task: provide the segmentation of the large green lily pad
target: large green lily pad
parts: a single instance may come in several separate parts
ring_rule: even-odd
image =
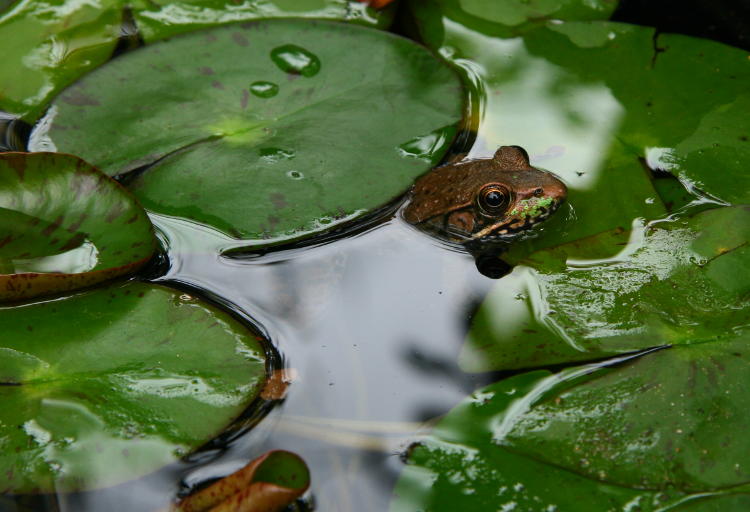
[[[469,125],[479,129],[480,139],[470,156],[490,155],[499,144],[519,144],[527,149],[534,164],[559,174],[569,186],[569,213],[560,212],[548,222],[543,237],[515,247],[516,256],[617,228],[629,229],[637,218],[656,219],[665,216],[666,210],[654,188],[648,167],[668,171],[681,179],[686,188],[735,204],[747,203],[750,184],[746,169],[750,156],[746,110],[750,64],[746,52],[717,43],[678,35],[661,34],[655,39],[651,28],[604,22],[556,22],[525,32],[523,37],[503,38],[504,33],[487,31],[481,23],[455,17],[450,8],[439,11],[426,9],[422,1],[409,2],[425,41],[463,71],[468,81],[477,84],[475,115]]]
[[[471,371],[530,367],[590,359],[662,345],[691,344],[727,339],[750,324],[750,255],[747,250],[750,237],[750,207],[729,207],[705,211],[687,220],[657,223],[632,231],[612,231],[532,254],[510,275],[500,280],[477,312],[461,357],[462,368]]]
[[[343,20],[385,28],[391,22],[392,10],[377,11],[355,0],[248,0],[241,2],[222,0],[149,1],[103,0],[96,2],[79,2],[75,0],[21,0],[0,17],[0,38],[3,42],[4,56],[0,65],[0,109],[22,117],[30,122],[34,121],[57,93],[78,78],[108,60],[112,54],[120,36],[125,9],[129,10],[135,23],[127,31],[138,30],[140,37],[148,43],[184,32],[234,21],[291,16]]]
[[[672,348],[629,360],[611,368],[593,366],[569,369],[559,374],[535,372],[512,377],[476,392],[441,421],[432,438],[413,449],[398,485],[392,511],[423,510],[513,510],[549,510],[701,510],[744,511],[750,501],[750,443],[744,433],[750,402],[744,383],[750,377],[746,360],[750,355],[748,333],[738,333],[734,339]]]
[[[156,241],[148,216],[126,189],[79,158],[70,155],[50,153],[1,153],[0,158],[0,275],[0,301],[16,300],[84,287],[134,271],[146,263],[155,251]]]
[[[13,493],[71,491],[112,485],[143,475],[169,463],[210,439],[246,408],[258,392],[264,378],[264,352],[254,334],[229,315],[186,294],[159,286],[135,282],[114,285],[53,301],[0,309],[4,334],[0,346],[0,472],[3,476],[0,492]]]
[[[128,184],[147,210],[209,225],[253,247],[321,233],[384,205],[407,189],[414,179],[437,162],[446,148],[462,110],[462,90],[455,74],[420,45],[393,35],[353,25],[297,20],[275,20],[234,25],[191,34],[138,50],[106,65],[63,92],[53,105],[48,121],[32,135],[33,147],[51,146],[86,157],[111,175],[120,175],[146,165],[152,165]]]

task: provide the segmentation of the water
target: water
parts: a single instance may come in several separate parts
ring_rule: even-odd
[[[189,457],[194,463],[182,463],[137,480],[110,489],[31,500],[38,507],[43,500],[56,503],[46,510],[74,511],[91,510],[155,511],[168,505],[180,488],[229,473],[269,449],[286,449],[300,454],[311,468],[317,510],[338,511],[386,511],[391,490],[403,464],[399,456],[419,435],[428,433],[430,424],[477,387],[497,379],[493,376],[463,374],[455,364],[472,311],[494,281],[478,273],[472,256],[448,249],[391,214],[368,230],[321,245],[269,253],[263,256],[218,257],[209,253],[179,256],[173,251],[168,272],[154,281],[218,295],[261,325],[283,357],[283,365],[294,379],[285,400],[255,427],[227,443]],[[164,225],[173,234],[176,224]],[[1,510],[25,510],[4,507],[0,501]]]
[[[172,244],[168,266],[154,281],[218,297],[245,316],[251,317],[282,355],[276,367],[285,368],[293,381],[284,400],[274,407],[250,412],[216,440],[183,461],[136,480],[115,487],[84,493],[0,498],[0,511],[162,511],[177,495],[206,480],[227,474],[269,449],[286,449],[300,454],[310,466],[315,507],[322,511],[387,511],[393,486],[403,466],[402,457],[410,444],[429,432],[430,425],[474,390],[502,377],[497,374],[466,374],[458,368],[457,361],[473,314],[496,282],[477,271],[477,262],[471,255],[448,248],[405,224],[397,215],[389,213],[368,227],[332,241],[257,255],[222,257],[196,249],[185,252],[179,239],[193,237],[204,228],[170,223],[168,219],[154,217],[155,224],[169,235]],[[579,177],[583,187],[595,181],[593,157],[603,152],[598,138],[570,138],[563,146],[557,136],[532,155],[533,162],[555,170],[564,161],[572,178],[579,169],[589,173]],[[287,45],[275,49],[271,56],[282,71],[312,77],[321,65],[310,51]],[[590,105],[592,132],[608,129],[603,123],[620,115],[605,92],[592,89],[582,93]],[[476,157],[493,149],[482,146],[487,134],[515,129],[505,117],[492,115],[466,123],[480,125],[480,143],[471,149]],[[417,158],[446,142],[442,134],[428,134],[403,150]],[[530,119],[529,111],[548,116],[549,111],[530,102],[519,102],[518,120]],[[251,93],[270,98],[274,83],[258,82],[250,85]],[[281,148],[262,156],[273,159],[291,159],[295,155]],[[661,162],[660,154],[651,153],[650,164]],[[580,161],[566,161],[577,149]],[[302,173],[290,170],[290,178],[302,179]],[[497,278],[508,271],[502,268],[492,275]],[[574,218],[553,222],[573,223]]]

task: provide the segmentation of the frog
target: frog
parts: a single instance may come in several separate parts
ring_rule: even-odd
[[[409,223],[427,231],[446,241],[461,245],[494,242],[504,243],[517,239],[554,213],[565,202],[568,187],[552,173],[531,166],[527,152],[521,146],[500,146],[491,158],[466,159],[464,155],[459,155],[444,165],[435,168],[416,180],[410,193],[409,201],[403,212],[404,219]]]

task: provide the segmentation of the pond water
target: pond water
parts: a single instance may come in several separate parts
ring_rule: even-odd
[[[432,425],[474,391],[513,372],[466,373],[458,367],[459,356],[476,310],[497,281],[480,273],[474,257],[440,242],[406,224],[400,216],[404,198],[349,231],[311,244],[257,254],[218,255],[221,248],[230,245],[225,237],[200,224],[156,214],[151,215],[166,248],[166,256],[149,269],[154,281],[188,290],[230,309],[269,340],[272,370],[282,371],[290,384],[283,400],[263,402],[207,446],[184,461],[132,482],[93,492],[38,496],[0,497],[0,511],[42,510],[68,512],[99,511],[155,512],[166,509],[177,495],[208,479],[225,475],[267,450],[278,449],[294,451],[303,457],[312,470],[312,498],[296,506],[330,512],[387,511],[395,484],[404,466],[403,455],[411,444],[428,434]],[[559,164],[574,176],[575,169],[596,168],[596,161],[566,161],[567,154],[586,159],[602,152],[601,140],[572,133],[561,153],[559,144],[541,143],[550,151],[532,153],[532,163],[554,171]],[[590,122],[599,131],[620,115],[600,88],[592,87],[575,98],[584,111],[603,117]],[[477,158],[493,151],[485,142],[514,129],[491,110],[479,121],[466,124],[479,126],[478,141],[470,150]],[[518,119],[550,120],[548,106],[525,101],[520,94]],[[567,205],[557,213],[552,227],[539,230],[540,240],[552,230],[566,230],[577,221],[575,210]],[[275,94],[273,83],[258,82],[251,91],[258,96]],[[287,65],[297,65],[305,59],[291,50],[278,57]]]
[[[170,259],[168,272],[154,281],[183,287],[208,297],[221,297],[221,302],[256,322],[281,354],[275,366],[285,368],[292,383],[284,401],[275,407],[254,429],[231,435],[232,440],[190,457],[199,463],[185,464],[111,489],[34,500],[33,508],[47,502],[48,511],[110,510],[153,511],[170,503],[182,483],[188,486],[239,468],[250,458],[271,449],[288,449],[301,455],[312,469],[315,503],[318,510],[385,510],[403,463],[399,454],[429,429],[430,423],[452,408],[471,391],[498,378],[493,374],[463,374],[456,362],[471,315],[494,281],[478,273],[473,256],[450,249],[406,224],[392,210],[370,227],[329,243],[255,256],[218,257],[206,247],[219,246],[226,240],[204,227],[180,220],[153,216],[156,226],[169,240],[169,254],[189,255]]]

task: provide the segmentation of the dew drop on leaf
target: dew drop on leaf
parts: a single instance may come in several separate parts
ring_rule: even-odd
[[[274,48],[271,52],[271,58],[276,65],[283,71],[288,73],[301,75],[307,77],[311,77],[315,75],[319,72],[321,65],[320,61],[316,55],[305,49],[296,45],[289,44]]]
[[[251,84],[249,88],[251,93],[256,96],[262,98],[269,98],[273,97],[277,95],[279,91],[279,86],[273,82],[263,81],[256,81]]]

